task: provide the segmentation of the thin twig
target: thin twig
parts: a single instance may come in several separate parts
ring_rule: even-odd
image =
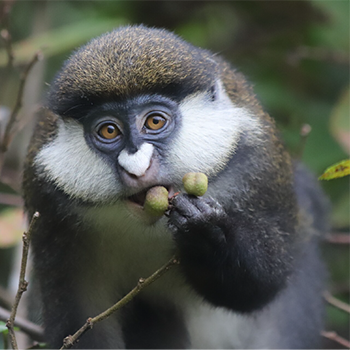
[[[111,307],[95,317],[89,318],[83,326],[73,335],[68,336],[64,339],[62,349],[68,349],[72,347],[84,333],[93,327],[97,323],[107,318],[119,309],[128,303],[143,289],[149,285],[154,282],[170,270],[169,269],[175,265],[179,264],[178,260],[174,255],[168,262],[146,279],[140,278],[137,286],[115,304]]]
[[[1,174],[4,161],[5,157],[5,152],[7,151],[8,147],[11,142],[14,135],[14,128],[18,121],[17,118],[18,113],[22,106],[22,102],[24,90],[28,75],[33,67],[37,61],[41,59],[42,55],[40,51],[33,56],[32,61],[30,61],[21,75],[19,88],[16,99],[15,105],[13,109],[5,130],[0,146],[0,176]]]
[[[15,105],[13,109],[5,130],[2,140],[0,140],[0,177],[1,174],[6,152],[11,142],[14,135],[14,130],[17,123],[18,122],[17,118],[20,108],[21,110],[24,90],[25,85],[29,74],[36,62],[41,59],[42,55],[40,51],[38,51],[29,62],[26,66],[20,77],[18,94],[17,92]],[[13,67],[13,62],[15,58],[12,47],[12,42],[11,35],[8,29],[8,18],[12,7],[15,0],[4,0],[0,5],[0,18],[1,24],[3,28],[0,33],[0,35],[3,39],[5,46],[8,58],[8,70]]]
[[[326,242],[334,244],[350,244],[350,234],[348,233],[333,233],[325,237]]]
[[[9,206],[22,207],[23,207],[23,200],[21,196],[13,194],[4,193],[0,192],[0,204],[4,204]]]
[[[19,88],[16,99],[15,105],[13,109],[7,125],[5,131],[0,151],[4,153],[7,149],[11,141],[13,134],[13,129],[17,121],[17,117],[18,113],[22,106],[22,102],[25,84],[27,80],[28,75],[32,69],[36,62],[40,60],[42,56],[40,51],[35,54],[31,60],[27,65],[25,69],[21,75]]]
[[[334,306],[339,309],[348,313],[350,313],[350,305],[338,299],[333,296],[327,291],[326,290],[323,294],[324,297],[327,302],[333,306]]]
[[[300,130],[300,140],[299,142],[298,149],[296,157],[297,159],[301,159],[303,155],[308,137],[310,133],[312,130],[311,126],[308,124],[303,124]]]
[[[345,347],[346,348],[350,348],[350,342],[346,339],[338,335],[336,332],[332,331],[322,331],[321,334],[324,337],[328,339],[332,340]]]
[[[14,56],[12,45],[12,38],[7,28],[1,30],[0,34],[3,40],[7,54],[7,69],[11,69],[13,68]]]
[[[30,336],[33,340],[41,342],[45,341],[44,340],[44,333],[42,327],[26,319],[17,316],[14,323],[15,326],[20,328],[20,330]],[[9,311],[4,308],[0,307],[0,320],[5,322],[9,319],[10,315],[10,311]]]
[[[12,7],[15,1],[13,0],[3,0],[3,1],[0,5],[0,25],[2,28],[0,35],[4,41],[5,49],[7,53],[8,62],[7,63],[7,69],[11,69],[13,68],[14,56],[12,45],[12,38],[8,28],[9,26],[9,21],[10,13],[12,9]]]
[[[11,313],[9,318],[7,321],[6,325],[9,331],[10,338],[13,349],[18,349],[18,347],[14,330],[14,323],[19,303],[21,299],[22,295],[27,289],[28,283],[25,279],[25,275],[28,257],[29,248],[29,244],[31,236],[31,233],[36,222],[40,215],[38,212],[35,212],[30,223],[28,231],[23,234],[23,241],[22,258],[21,265],[19,282],[18,289],[16,294],[15,301],[12,307]]]

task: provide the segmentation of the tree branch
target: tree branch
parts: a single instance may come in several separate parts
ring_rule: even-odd
[[[348,313],[350,313],[350,305],[346,303],[345,303],[331,295],[328,291],[325,291],[323,294],[324,297],[327,302],[333,306],[339,309]]]
[[[22,207],[23,207],[23,200],[21,196],[13,194],[4,193],[0,192],[0,204],[4,204],[9,206]]]
[[[31,220],[30,225],[28,231],[23,234],[23,242],[22,259],[21,264],[20,275],[18,289],[16,294],[15,301],[12,307],[11,313],[9,318],[7,321],[6,325],[9,331],[10,338],[13,349],[18,349],[18,347],[14,330],[14,323],[19,303],[21,299],[22,295],[27,289],[28,283],[25,279],[25,275],[28,257],[29,248],[29,244],[31,236],[31,233],[36,222],[39,217],[40,216],[38,212],[35,212]]]
[[[14,55],[12,47],[12,38],[7,28],[1,30],[0,34],[4,42],[5,47],[7,54],[7,69],[9,69],[13,68],[14,56]]]
[[[328,339],[332,340],[345,347],[346,348],[350,348],[350,342],[346,339],[338,335],[336,332],[332,331],[322,331],[321,334],[324,337]]]
[[[27,65],[25,69],[21,75],[19,89],[17,95],[16,102],[11,114],[9,121],[7,125],[1,147],[1,152],[6,152],[7,148],[11,141],[13,134],[12,132],[15,124],[17,123],[17,116],[19,111],[22,106],[22,101],[24,90],[25,85],[28,75],[37,61],[38,61],[43,57],[40,51],[35,54],[31,60]]]
[[[44,340],[44,335],[42,327],[26,319],[17,316],[14,322],[14,326],[18,327],[25,333],[29,335],[32,339],[36,341],[43,342]],[[5,322],[9,319],[10,315],[10,311],[9,311],[4,308],[0,307],[0,320]]]
[[[140,278],[138,283],[136,287],[110,308],[93,318],[89,318],[86,322],[74,335],[70,335],[65,338],[63,342],[61,349],[68,349],[72,347],[84,333],[93,327],[97,323],[107,318],[119,309],[128,303],[143,289],[149,285],[154,282],[166,273],[171,268],[175,265],[179,264],[178,260],[174,255],[168,262],[146,279]]]
[[[350,244],[350,234],[348,233],[333,233],[325,237],[326,242],[334,244]]]
[[[297,159],[301,159],[303,155],[308,137],[309,135],[312,130],[311,126],[308,124],[303,124],[301,128],[299,133],[300,137],[300,139],[296,156]]]
[[[3,0],[3,1],[0,5],[0,25],[3,29],[1,30],[0,35],[4,41],[5,49],[7,53],[8,62],[7,63],[7,67],[8,69],[13,68],[14,55],[12,47],[12,39],[8,29],[9,23],[9,16],[12,9],[13,3],[14,5],[15,0]]]
[[[18,121],[17,118],[18,113],[22,106],[22,102],[24,90],[25,85],[29,74],[36,62],[40,60],[43,56],[39,50],[33,57],[26,67],[21,75],[18,93],[17,94],[15,105],[13,109],[5,130],[0,146],[0,175],[4,160],[4,155],[8,148],[8,147],[12,140],[14,133],[14,128]]]

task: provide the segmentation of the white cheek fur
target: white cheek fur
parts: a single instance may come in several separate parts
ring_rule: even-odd
[[[60,120],[59,122],[57,135],[54,141],[43,147],[35,158],[34,163],[38,170],[38,176],[44,177],[53,182],[69,196],[85,200],[95,201],[96,202],[110,200],[119,194],[121,186],[117,179],[115,174],[109,165],[100,157],[91,150],[85,141],[83,128],[78,122],[71,120],[64,122]]]
[[[224,167],[234,152],[240,135],[242,131],[249,130],[252,138],[256,138],[261,132],[261,128],[257,119],[253,117],[249,111],[244,108],[240,108],[235,106],[227,95],[220,83],[217,83],[217,97],[215,101],[210,101],[206,93],[195,94],[185,99],[180,105],[180,111],[182,115],[182,127],[177,138],[174,141],[171,147],[169,156],[170,164],[175,172],[182,175],[190,171],[202,172],[208,175],[214,174]]]
[[[241,132],[248,130],[251,139],[257,141],[262,131],[258,118],[254,118],[249,111],[243,108],[236,107],[229,98],[220,83],[217,83],[217,99],[211,102],[206,93],[191,95],[182,102],[179,108],[182,115],[182,124],[177,137],[169,146],[167,174],[171,174],[171,180],[181,179],[184,174],[190,171],[202,172],[208,175],[212,175],[224,168],[235,150]],[[116,200],[123,188],[114,171],[105,161],[90,149],[85,140],[83,126],[73,120],[64,121],[59,120],[57,136],[52,142],[42,148],[35,158],[34,162],[38,170],[38,176],[44,177],[53,182],[69,196],[98,203],[106,203]],[[119,163],[129,172],[141,176],[147,168],[153,153],[153,146],[145,142],[137,153],[130,155],[123,150],[118,159]]]

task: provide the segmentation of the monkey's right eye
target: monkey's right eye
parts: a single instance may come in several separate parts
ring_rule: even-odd
[[[116,139],[120,134],[121,136],[121,132],[117,125],[113,123],[110,122],[100,125],[97,131],[98,135],[102,138],[108,141]]]

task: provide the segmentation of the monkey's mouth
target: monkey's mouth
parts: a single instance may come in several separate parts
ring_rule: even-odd
[[[146,190],[137,193],[129,197],[127,197],[127,200],[133,203],[143,207],[145,200],[147,191]]]
[[[132,203],[133,204],[143,208],[148,190],[153,187],[158,186],[162,186],[166,188],[168,192],[168,198],[170,199],[174,194],[175,193],[173,188],[171,187],[173,186],[165,185],[157,185],[149,187],[148,188],[144,190],[130,196],[126,198],[127,201]]]

